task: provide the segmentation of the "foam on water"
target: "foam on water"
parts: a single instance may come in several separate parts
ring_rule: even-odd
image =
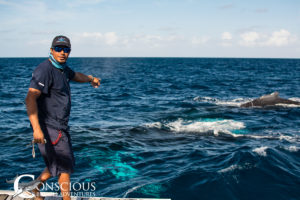
[[[270,147],[264,146],[262,147],[261,147],[253,149],[253,153],[254,152],[261,156],[266,157],[267,156],[267,152],[265,151]]]
[[[296,146],[295,146],[291,145],[293,146],[284,147],[285,150],[292,152],[298,152],[300,148]]]
[[[144,186],[145,185],[147,184],[142,184],[131,188],[127,190],[123,196],[123,198],[126,198],[128,195],[129,194]]]
[[[224,133],[233,137],[238,138],[267,139],[274,140],[282,140],[286,141],[290,143],[294,143],[298,144],[300,138],[296,135],[290,136],[292,135],[285,135],[281,133],[275,133],[271,132],[264,135],[255,135],[250,132],[246,127],[244,123],[239,121],[222,119],[211,119],[207,118],[196,120],[185,120],[181,119],[171,122],[164,122],[166,123],[159,122],[147,123],[143,125],[148,128],[165,129],[177,133],[181,132],[192,133],[199,133],[197,134],[205,133],[203,134],[212,132],[214,136],[219,136],[220,133]]]
[[[256,165],[254,165],[250,163],[246,162],[247,163],[239,164],[233,164],[223,169],[218,170],[218,173],[222,174],[232,172],[236,170],[245,170],[253,168]]]
[[[148,196],[152,196],[156,198],[160,198],[160,194],[167,190],[166,189],[162,184],[156,183],[150,183],[148,184],[143,184],[133,187],[126,191],[126,192],[123,196],[123,198],[125,198],[131,193],[135,192],[139,194],[147,195]]]
[[[155,122],[153,123],[146,123],[145,126],[149,128],[154,128],[161,129],[163,125],[162,124],[161,122]]]
[[[239,165],[235,164],[233,165],[232,165],[226,168],[219,170],[218,173],[226,173],[234,170],[237,169],[241,168]]]
[[[198,96],[193,99],[195,101],[201,102],[210,103],[218,105],[226,106],[239,107],[243,104],[253,100],[254,99],[246,98],[239,98],[231,100],[222,100],[217,98],[207,97],[202,97]]]
[[[217,136],[221,133],[225,133],[233,135],[238,135],[234,133],[234,131],[239,130],[245,129],[246,128],[243,122],[239,122],[234,120],[220,119],[201,119],[196,121],[179,119],[177,120],[172,122],[168,122],[164,124],[160,123],[162,122],[157,122],[145,124],[146,127],[151,128],[156,128],[160,129],[164,127],[170,130],[170,131],[178,133],[178,132],[197,133],[202,133],[213,132],[213,134]]]
[[[279,106],[289,108],[295,108],[300,107],[300,105],[292,104],[276,104],[276,106]]]
[[[291,97],[293,98],[289,98],[289,100],[300,102],[300,98],[296,97]]]
[[[279,140],[283,140],[287,141],[291,143],[298,143],[300,138],[298,137],[300,136],[294,135],[296,136],[291,136],[287,135],[279,134],[278,138]]]

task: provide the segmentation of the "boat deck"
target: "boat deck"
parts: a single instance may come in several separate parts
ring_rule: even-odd
[[[74,200],[172,200],[170,199],[162,199],[144,198],[119,198],[101,197],[73,197],[72,195],[71,199]],[[0,200],[27,200],[18,196],[13,198],[14,192],[15,191],[5,190],[0,190]],[[45,197],[44,200],[62,200],[62,197],[56,196],[55,197],[55,193],[45,192],[41,192],[41,196]]]

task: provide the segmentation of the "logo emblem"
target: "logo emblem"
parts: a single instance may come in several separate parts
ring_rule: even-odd
[[[61,37],[62,38],[58,38],[58,41],[61,42],[65,42],[65,39]]]
[[[26,174],[19,176],[14,180],[14,188],[15,194],[12,196],[14,197],[18,196],[22,198],[34,198],[35,196],[32,192],[32,190],[36,189],[41,182],[34,179],[34,175]],[[32,181],[28,183],[19,183],[20,179],[24,177],[29,177],[33,179],[33,181]]]

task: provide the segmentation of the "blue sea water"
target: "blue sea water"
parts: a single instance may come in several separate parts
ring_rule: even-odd
[[[69,66],[74,70],[102,78],[101,88],[95,89],[88,84],[71,83],[72,99],[72,108],[70,120],[70,129],[76,161],[76,169],[71,178],[72,182],[96,182],[95,196],[119,197],[170,198],[174,200],[237,199],[300,199],[300,107],[286,105],[268,108],[240,108],[239,105],[262,95],[278,91],[281,97],[300,101],[300,59],[294,59],[177,58],[176,58],[69,58]],[[25,146],[32,140],[32,132],[23,102],[27,92],[32,71],[44,58],[0,58],[0,131],[1,135],[0,146],[0,189],[13,189],[12,185],[5,182],[18,174],[33,174],[37,177],[45,166],[39,152],[34,160],[31,155],[31,148]]]

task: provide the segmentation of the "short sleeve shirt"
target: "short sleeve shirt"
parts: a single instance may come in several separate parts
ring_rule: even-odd
[[[47,125],[54,128],[61,130],[68,130],[68,124],[71,107],[71,94],[69,82],[74,78],[75,72],[71,68],[67,67],[63,70],[58,69],[52,65],[48,59],[40,64],[33,72],[29,87],[37,89],[41,91],[41,95],[37,100],[39,121],[41,125]]]

